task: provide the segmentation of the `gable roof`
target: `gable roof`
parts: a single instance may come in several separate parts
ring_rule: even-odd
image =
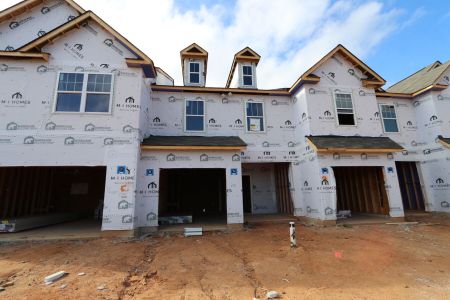
[[[196,43],[192,43],[192,44],[180,51],[180,55],[182,58],[185,57],[191,57],[195,58],[200,57],[208,57],[208,52],[201,47],[197,44]]]
[[[233,76],[238,61],[239,62],[255,62],[257,66],[259,62],[261,57],[260,55],[249,47],[248,46],[246,47],[235,54],[226,84],[227,89],[228,88],[230,87]]]
[[[313,74],[316,70],[332,57],[338,53],[345,57],[347,60],[351,61],[353,65],[357,68],[362,71],[362,73],[368,77],[368,79],[363,79],[362,82],[364,86],[368,86],[379,87],[383,86],[386,82],[383,78],[369,67],[341,44],[339,44],[314,65],[299,77],[297,80],[289,90],[291,93],[296,91],[302,84],[307,83],[312,83],[320,81],[320,77]]]
[[[444,63],[437,61],[421,69],[415,73],[395,84],[387,89],[387,92],[394,93],[409,93],[413,94],[430,86],[438,84],[439,80],[450,67],[450,60]]]
[[[26,12],[27,11],[47,1],[45,0],[25,0],[23,1],[18,3],[8,8],[7,8],[0,12],[0,23],[1,23],[6,20],[11,19]],[[75,2],[72,0],[61,0],[65,2],[79,13],[82,14],[86,11],[85,10]]]
[[[148,77],[152,77],[156,76],[156,71],[152,60],[140,50],[95,14],[91,11],[88,11],[72,20],[60,26],[40,37],[23,46],[16,51],[19,52],[32,52],[30,53],[40,52],[43,47],[54,40],[72,30],[79,27],[85,21],[92,20],[101,26],[112,35],[125,47],[131,52],[132,52],[139,58],[126,58],[127,65],[130,67],[142,67],[146,76]]]

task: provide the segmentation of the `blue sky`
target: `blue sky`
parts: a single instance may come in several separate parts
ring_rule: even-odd
[[[247,45],[263,56],[258,68],[258,88],[290,87],[299,76],[340,42],[388,81],[387,87],[436,60],[446,61],[450,59],[450,1],[443,0],[268,0],[128,0],[74,0],[86,9],[93,11],[153,59],[156,65],[162,68],[175,79],[175,84],[182,85],[182,78],[179,51],[195,41],[209,52],[207,86],[224,86],[234,54]],[[0,10],[18,2],[18,0],[0,0]]]
[[[433,0],[429,1],[417,0],[387,0],[383,1],[378,1],[383,3],[386,11],[393,9],[399,10],[398,20],[402,25],[396,30],[384,38],[363,60],[372,68],[388,81],[388,86],[415,72],[421,68],[437,60],[443,61],[450,60],[450,1],[442,0]],[[215,0],[176,0],[175,2],[181,11],[197,10],[203,5],[207,6],[224,5],[231,11],[237,1]],[[234,18],[231,15],[227,15],[228,18]]]

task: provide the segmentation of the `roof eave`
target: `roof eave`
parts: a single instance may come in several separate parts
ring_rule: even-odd
[[[1,23],[9,19],[11,19],[27,11],[44,2],[46,0],[25,0],[7,8],[0,12],[0,23]],[[83,14],[85,11],[82,7],[72,0],[63,0],[78,12],[78,13]]]
[[[38,53],[31,53],[16,51],[0,51],[0,58],[22,59],[36,59],[41,60],[48,61],[49,59],[50,54],[42,52]]]

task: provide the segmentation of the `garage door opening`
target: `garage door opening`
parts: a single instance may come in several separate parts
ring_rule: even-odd
[[[164,225],[186,223],[226,223],[226,176],[225,169],[162,169],[160,173],[159,208],[159,224]]]
[[[385,186],[382,167],[333,167],[336,182],[337,204],[337,211],[351,211],[351,215],[358,214],[389,215],[389,206]]]
[[[106,167],[1,167],[0,172],[0,219],[2,223],[0,231],[7,232],[13,232],[51,225],[59,223],[84,219],[92,221],[96,220],[95,225],[100,230],[102,216],[105,184]]]

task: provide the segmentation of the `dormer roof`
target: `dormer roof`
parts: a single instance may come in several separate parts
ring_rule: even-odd
[[[192,43],[192,44],[180,51],[180,54],[181,58],[186,58],[184,57],[193,58],[199,58],[197,57],[207,58],[209,53],[197,44],[196,43]]]
[[[233,60],[226,84],[226,88],[230,87],[231,82],[238,62],[253,62],[257,65],[259,62],[261,58],[261,56],[256,52],[249,47],[245,47],[245,48],[236,53]]]
[[[369,87],[373,87],[378,88],[384,85],[386,82],[383,78],[374,71],[352,53],[347,49],[343,45],[339,44],[309,69],[298,78],[289,91],[290,93],[294,92],[304,83],[315,83],[320,81],[320,77],[316,76],[314,72],[334,55],[338,53],[353,64],[355,68],[358,68],[368,79],[362,79],[363,86]]]
[[[7,8],[0,12],[0,23],[4,22],[5,21],[16,17],[41,4],[45,2],[45,0],[27,0],[20,2],[8,8]],[[79,13],[82,14],[86,11],[85,10],[75,2],[72,0],[61,0],[65,2]]]

